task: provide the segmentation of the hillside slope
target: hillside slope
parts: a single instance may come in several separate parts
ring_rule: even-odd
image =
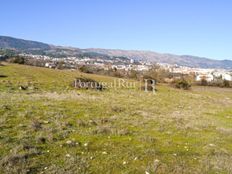
[[[184,55],[164,54],[151,51],[146,51],[126,50],[106,49],[93,49],[86,49],[89,51],[105,54],[111,56],[124,56],[130,58],[142,60],[146,60],[148,61],[162,63],[175,64],[183,66],[193,67],[210,68],[219,68],[232,69],[232,61],[230,60],[215,60],[207,58],[200,57],[194,56]]]
[[[103,91],[85,90],[76,90],[69,85],[75,77],[86,77],[101,81],[113,82],[116,78],[85,74],[81,74],[76,71],[56,70],[29,66],[10,64],[0,66],[0,75],[0,145],[0,173],[55,173],[59,174],[68,173],[110,173],[114,174],[123,173],[155,173],[166,174],[193,173],[197,174],[208,173],[231,173],[232,145],[231,147],[232,136],[231,132],[232,128],[232,94],[231,89],[200,87],[195,87],[190,91],[184,91],[161,85],[157,87],[158,91],[156,95],[135,89],[108,89]],[[26,90],[19,90],[20,85],[26,85],[30,87]]]
[[[71,47],[67,47],[55,46],[39,42],[25,40],[13,38],[12,37],[0,36],[0,48],[7,49],[12,49],[27,53],[48,55],[56,57],[75,56],[79,56],[84,54],[89,55],[95,55],[95,57],[101,56],[105,58],[112,56],[122,56],[135,59],[151,61],[151,62],[162,63],[174,64],[191,67],[208,68],[217,68],[232,69],[232,60],[215,60],[207,58],[197,57],[195,56],[183,55],[163,54],[155,52],[149,51],[136,51],[109,49],[97,49],[93,48],[89,49],[82,49]]]
[[[0,48],[7,49],[14,49],[22,51],[35,50],[46,50],[51,49],[51,46],[48,44],[43,43],[39,42],[26,40],[13,38],[14,37],[0,36]]]

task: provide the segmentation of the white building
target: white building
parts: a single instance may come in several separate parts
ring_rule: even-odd
[[[46,64],[45,62],[45,67],[50,68],[55,68],[55,64],[47,62]]]
[[[211,74],[200,74],[196,76],[196,81],[200,81],[204,79],[208,82],[212,82],[214,80],[214,76]]]
[[[232,81],[232,76],[229,74],[222,74],[222,78],[223,80]]]
[[[137,65],[137,67],[135,69],[138,71],[148,71],[149,69],[149,67],[145,65]]]
[[[214,72],[213,75],[218,78],[221,78],[223,80],[232,81],[232,75],[228,72],[224,72],[216,71],[218,72]]]
[[[133,64],[135,62],[134,59],[130,59],[130,63]]]
[[[125,70],[126,68],[126,66],[124,65],[112,65],[112,69],[117,68],[115,69],[121,70]]]

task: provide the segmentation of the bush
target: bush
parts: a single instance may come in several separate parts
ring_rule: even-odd
[[[167,70],[160,68],[160,66],[156,65],[154,65],[151,69],[143,74],[143,78],[146,79],[153,79],[157,81],[155,82],[165,82],[165,80],[163,79],[168,78],[171,76],[171,73]]]
[[[58,69],[64,69],[65,62],[61,61],[59,61],[57,66],[55,67]]]
[[[226,88],[231,87],[231,85],[229,81],[228,80],[224,80],[223,83],[223,87],[228,87]]]
[[[223,87],[227,88],[231,88],[232,86],[232,82],[231,82],[227,80],[218,79],[211,82],[209,82],[204,79],[200,80],[202,81],[196,83],[196,85],[202,86],[206,86],[219,87],[223,88]]]
[[[207,80],[203,79],[200,81],[200,85],[203,86],[208,86],[208,84]]]
[[[90,74],[94,73],[94,67],[92,66],[84,65],[80,67],[79,66],[79,71],[85,73],[90,73]]]
[[[138,72],[134,70],[130,70],[128,73],[128,78],[134,79],[138,79],[139,72]]]
[[[10,63],[24,64],[25,64],[25,58],[24,57],[16,56],[17,57],[13,57],[9,59]]]
[[[187,80],[183,79],[179,79],[181,80],[177,80],[173,82],[175,87],[179,89],[189,90],[191,87],[191,85]]]

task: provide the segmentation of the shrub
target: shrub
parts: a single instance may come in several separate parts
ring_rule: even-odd
[[[14,57],[13,57],[9,59],[10,63],[24,64],[25,64],[25,58],[18,56]]]
[[[83,72],[84,73],[93,73],[94,71],[93,72],[93,67],[85,65],[84,65],[80,67],[79,66],[79,71]]]
[[[134,70],[130,70],[128,73],[128,77],[132,79],[138,79],[139,72],[138,72]]]
[[[226,88],[231,87],[230,82],[228,80],[224,80],[223,83],[223,87],[228,87]]]
[[[196,83],[196,85],[204,86],[208,86],[219,87],[224,88],[222,87],[228,88],[232,87],[232,82],[231,82],[227,80],[218,79],[211,82],[209,82],[204,79],[200,80],[202,81]]]
[[[161,68],[157,65],[155,65],[150,69],[148,70],[150,71],[144,72],[143,77],[143,79],[153,79],[157,81],[155,82],[165,82],[164,78],[165,80],[165,78],[169,78],[171,77],[171,73],[167,70]]]
[[[173,82],[175,87],[179,89],[189,90],[191,87],[191,85],[187,80],[183,79],[179,79],[181,80],[177,80]]]
[[[200,85],[203,86],[208,86],[208,84],[207,80],[203,79],[200,81]]]
[[[63,61],[59,61],[57,66],[55,67],[58,69],[64,69],[65,62]]]

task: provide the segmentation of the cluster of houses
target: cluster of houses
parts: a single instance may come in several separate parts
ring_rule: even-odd
[[[37,60],[43,61],[45,67],[50,68],[55,68],[62,62],[64,67],[70,69],[76,69],[78,66],[83,65],[90,65],[106,70],[113,69],[129,71],[131,70],[142,71],[147,71],[152,67],[153,63],[145,61],[139,61],[137,60],[118,57],[115,57],[111,59],[106,59],[95,57],[97,58],[81,57],[74,57],[56,58],[43,55],[22,54],[21,56],[27,57],[29,58],[33,58]],[[209,82],[219,79],[230,81],[232,81],[232,71],[230,71],[222,69],[212,69],[194,68],[183,66],[175,65],[164,63],[157,63],[160,67],[174,74],[194,75],[196,81],[200,81],[203,79]]]
[[[129,71],[130,70],[142,71],[146,71],[150,69],[152,65],[150,62],[141,61],[137,61],[133,59],[127,59],[119,57],[115,57],[112,59],[93,58],[85,57],[80,57],[82,58],[77,57],[73,57],[57,58],[41,55],[21,54],[21,56],[22,56],[39,60],[44,62],[44,66],[48,68],[55,68],[59,65],[58,64],[62,62],[64,67],[70,69],[75,69],[79,66],[84,65],[90,65],[106,70],[113,69]]]
[[[164,64],[161,63],[160,66],[172,73],[179,74],[190,75],[194,75],[196,81],[200,81],[204,79],[205,80],[208,82],[212,82],[219,79],[230,81],[232,81],[232,71],[227,70],[223,69],[210,69],[198,68],[194,68],[183,66],[176,65]]]
[[[221,70],[216,70],[210,73],[206,73],[204,74],[202,73],[197,75],[196,77],[196,81],[200,81],[204,79],[205,80],[208,82],[211,82],[216,80],[219,79],[230,81],[232,81],[232,72],[220,71]]]
[[[114,65],[114,63],[111,67],[112,69],[116,69],[115,68],[119,70],[123,70],[128,71],[132,70],[141,71],[148,71],[151,67],[151,65],[143,64],[138,64],[140,65],[136,64],[138,65],[133,64],[125,65]]]

